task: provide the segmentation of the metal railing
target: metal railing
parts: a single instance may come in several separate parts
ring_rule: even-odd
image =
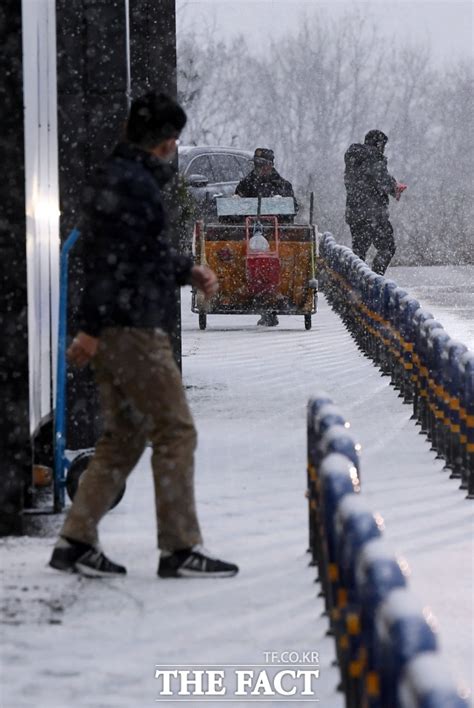
[[[474,499],[474,354],[463,343],[451,338],[440,323],[403,289],[393,281],[376,274],[347,247],[338,244],[329,232],[322,235],[320,243],[320,260],[323,270],[322,284],[328,301],[340,315],[363,353],[372,358],[383,374],[391,377],[391,382],[405,402],[413,406],[413,416],[439,456],[445,459],[451,477],[460,479],[460,488],[467,491],[467,499]]]
[[[384,541],[382,517],[372,513],[361,493],[359,447],[349,432],[349,423],[327,395],[318,395],[309,400],[307,412],[309,533],[309,549],[312,558],[311,565],[317,566],[329,624],[329,633],[335,637],[337,659],[347,708],[467,708],[467,702],[460,695],[450,676],[446,675],[438,650],[438,644],[429,613],[422,608],[407,586],[407,564],[393,553]]]

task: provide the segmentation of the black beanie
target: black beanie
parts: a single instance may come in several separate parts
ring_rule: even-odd
[[[364,143],[370,145],[375,146],[381,142],[384,146],[388,142],[388,138],[382,131],[378,130],[370,130],[365,136]]]
[[[186,123],[186,113],[176,101],[164,93],[150,92],[132,101],[126,128],[126,136],[129,141],[138,144],[156,145],[165,140],[179,136]]]

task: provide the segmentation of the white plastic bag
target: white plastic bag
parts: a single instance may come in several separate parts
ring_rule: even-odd
[[[254,252],[267,252],[270,247],[268,240],[263,235],[262,231],[259,230],[254,232],[254,234],[249,240],[249,249]]]

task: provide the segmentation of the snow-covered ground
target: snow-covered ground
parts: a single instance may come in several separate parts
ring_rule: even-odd
[[[388,269],[387,276],[395,281],[399,286],[404,288],[441,322],[451,337],[461,340],[465,345],[474,350],[474,266],[449,266],[397,267]]]
[[[350,419],[354,437],[361,442],[363,495],[385,519],[387,540],[411,565],[410,587],[438,618],[442,649],[452,673],[472,689],[473,676],[474,507],[444,471],[411,419],[410,408],[402,403],[388,382],[357,349],[342,324],[322,298],[312,331],[304,331],[302,317],[281,317],[278,329],[256,328],[256,316],[210,316],[206,332],[197,329],[197,316],[189,312],[189,291],[183,293],[183,334],[184,376],[199,432],[197,463],[197,496],[206,545],[221,556],[240,563],[241,571],[236,578],[217,581],[157,580],[152,490],[147,453],[131,477],[124,500],[102,523],[102,544],[111,557],[128,565],[128,577],[94,582],[59,574],[46,567],[53,537],[10,538],[3,542],[0,555],[2,574],[2,708],[138,708],[154,704],[158,694],[154,672],[156,664],[263,664],[265,651],[319,651],[321,675],[318,687],[321,708],[342,708],[342,697],[336,691],[333,640],[325,636],[326,627],[313,569],[307,567],[307,503],[305,499],[305,420],[307,399],[312,392],[326,390]],[[49,521],[50,537],[59,520]]]

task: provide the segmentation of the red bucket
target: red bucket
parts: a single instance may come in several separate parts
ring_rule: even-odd
[[[246,255],[246,273],[248,290],[251,295],[266,294],[275,294],[278,290],[280,282],[280,261],[277,254],[264,254]]]

